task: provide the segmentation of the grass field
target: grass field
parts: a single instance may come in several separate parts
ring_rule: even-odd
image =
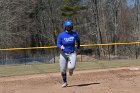
[[[25,75],[35,74],[48,73],[59,72],[59,64],[57,63],[53,64],[42,64],[26,65],[0,65],[0,77],[14,76]],[[76,69],[77,70],[82,70],[97,69],[105,69],[110,68],[125,67],[136,66],[140,66],[140,59],[136,59],[138,60],[119,60],[105,61],[101,61],[85,62],[77,62]]]

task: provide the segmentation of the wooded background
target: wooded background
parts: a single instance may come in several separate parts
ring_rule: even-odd
[[[140,41],[140,0],[0,0],[0,48],[29,47],[43,46],[47,46],[56,45],[56,40],[59,33],[64,30],[63,26],[63,22],[67,19],[73,20],[74,24],[74,29],[79,35],[81,39],[81,44],[100,44],[105,43],[128,42],[136,42]],[[0,59],[19,58],[29,57],[39,55],[47,55],[49,50],[43,49],[38,50],[22,51],[15,52],[17,51],[0,51]],[[135,46],[132,45],[128,46],[111,46],[111,53],[117,53],[121,54],[128,53],[135,53]],[[96,47],[100,55],[100,51],[104,50],[107,48],[100,47]]]

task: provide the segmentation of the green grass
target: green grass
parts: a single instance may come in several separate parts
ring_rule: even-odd
[[[55,64],[42,64],[26,65],[1,65],[0,68],[0,77],[14,76],[25,75],[35,74],[48,73],[59,72],[59,64],[57,63]],[[110,68],[125,67],[136,66],[140,66],[140,59],[136,59],[138,60],[122,60],[106,61],[102,61],[86,62],[77,62],[76,69],[77,70],[82,70],[97,69],[105,69]]]
[[[58,72],[59,70],[59,65],[57,64],[38,64],[40,65],[34,64],[36,65],[15,65],[17,66],[8,65],[2,66],[1,64],[0,69],[0,77],[5,76],[11,76],[24,75],[37,74],[46,73],[50,72],[48,73],[53,72]]]
[[[106,61],[100,61],[88,62],[78,63],[77,68],[77,70],[82,70],[97,69],[105,69],[112,68],[125,67],[136,66],[140,66],[140,59],[136,60],[120,60]]]

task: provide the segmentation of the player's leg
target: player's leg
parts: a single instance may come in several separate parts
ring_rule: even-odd
[[[68,63],[68,67],[70,76],[72,76],[73,72],[75,68],[76,62],[76,53],[73,53],[69,55]]]
[[[60,70],[63,81],[64,85],[63,83],[62,87],[66,87],[67,85],[67,77],[66,73],[67,67],[67,61],[60,53],[59,65],[60,63]]]

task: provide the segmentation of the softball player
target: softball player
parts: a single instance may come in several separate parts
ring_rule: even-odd
[[[69,74],[71,77],[75,68],[76,60],[76,54],[79,50],[80,46],[80,40],[78,34],[76,32],[72,31],[73,29],[73,24],[71,20],[66,20],[64,23],[64,31],[60,33],[57,39],[57,47],[61,49],[59,62],[60,66],[60,70],[64,85],[63,83],[62,87],[67,87],[68,83],[67,85],[67,73],[66,75],[67,68],[68,66]],[[75,47],[75,43],[77,43],[77,48]]]

